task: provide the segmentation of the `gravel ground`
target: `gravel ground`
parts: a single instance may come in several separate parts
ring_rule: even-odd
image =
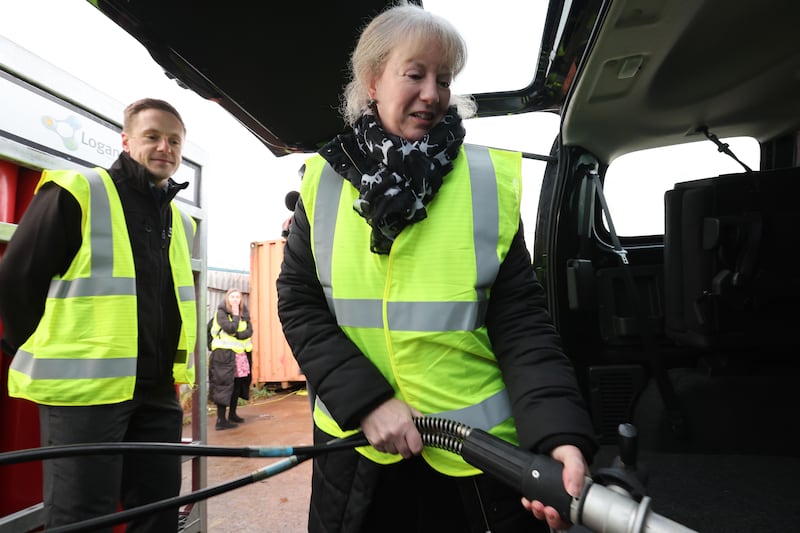
[[[212,497],[207,500],[208,533],[303,533],[307,531],[307,514],[310,495],[311,461],[306,461],[286,471]],[[275,395],[238,408],[237,414],[246,420],[236,428],[220,431],[215,430],[216,414],[211,412],[208,417],[208,445],[237,447],[248,446],[264,447],[271,446],[303,446],[312,444],[312,425],[308,399],[304,389],[280,392]],[[282,459],[207,457],[207,487],[213,487],[248,475]],[[191,461],[184,463],[183,492],[191,490]],[[186,425],[185,436],[190,436],[191,427]]]

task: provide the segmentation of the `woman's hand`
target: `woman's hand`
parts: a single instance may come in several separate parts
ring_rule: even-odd
[[[570,445],[563,445],[554,449],[551,453],[552,457],[563,464],[563,482],[567,493],[576,499],[580,496],[588,469],[584,457],[577,447]],[[550,506],[546,506],[541,502],[537,500],[532,501],[522,498],[522,505],[534,514],[537,519],[546,521],[550,528],[554,530],[567,530],[571,525],[562,519],[556,509]]]
[[[362,421],[361,427],[370,444],[377,450],[386,453],[396,453],[402,455],[405,459],[422,452],[423,445],[421,436],[413,421],[413,417],[422,417],[421,413],[401,400],[392,398],[379,406],[367,415]]]

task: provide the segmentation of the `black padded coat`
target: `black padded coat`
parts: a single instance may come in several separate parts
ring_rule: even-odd
[[[233,350],[225,349],[217,349],[212,351],[209,357],[209,399],[219,405],[229,405],[235,392],[245,400],[249,398],[249,378],[244,378],[237,381],[235,377],[235,354]],[[252,337],[253,331],[247,307],[242,303],[241,317],[232,317],[227,311],[225,302],[221,302],[216,311],[217,321],[222,329],[227,333],[243,340]],[[243,331],[238,331],[240,320],[245,320],[246,327]],[[252,359],[248,353],[248,360],[252,366]],[[242,391],[241,383],[247,384]],[[214,338],[208,341],[210,345]]]
[[[509,395],[521,447],[537,453],[547,453],[563,443],[579,446],[589,463],[596,449],[593,429],[574,375],[574,369],[562,350],[560,338],[547,311],[544,289],[536,278],[525,243],[521,224],[492,288],[486,318],[488,331]],[[329,310],[318,278],[309,240],[309,222],[301,199],[297,204],[291,231],[286,241],[282,266],[277,282],[279,316],[285,336],[313,392],[321,398],[342,429],[356,429],[366,414],[394,395],[393,389],[377,369],[342,332]],[[315,459],[309,531],[359,531],[359,518],[369,503],[370,487],[376,476],[376,466],[351,454],[337,453]],[[331,438],[315,428],[315,445]],[[325,491],[325,502],[321,506],[316,495]]]

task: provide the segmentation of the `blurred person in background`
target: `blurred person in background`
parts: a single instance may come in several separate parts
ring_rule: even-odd
[[[228,289],[224,301],[220,303],[213,317],[210,331],[212,352],[209,361],[209,398],[217,405],[217,418],[215,429],[220,430],[235,428],[238,423],[244,422],[243,418],[237,415],[238,399],[248,400],[251,381],[252,355],[252,325],[247,307],[244,303],[242,293],[237,289]]]
[[[287,193],[285,197],[285,204],[287,208],[293,213],[283,221],[282,228],[281,237],[286,238],[288,237],[297,201],[299,197],[299,192],[294,190]]]

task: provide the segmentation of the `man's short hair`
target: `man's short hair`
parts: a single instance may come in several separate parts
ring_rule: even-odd
[[[130,123],[135,116],[143,111],[150,109],[158,109],[172,114],[179,120],[185,136],[186,128],[183,119],[177,110],[170,104],[164,100],[149,98],[143,98],[132,103],[127,106],[124,111],[123,131],[129,131]]]

